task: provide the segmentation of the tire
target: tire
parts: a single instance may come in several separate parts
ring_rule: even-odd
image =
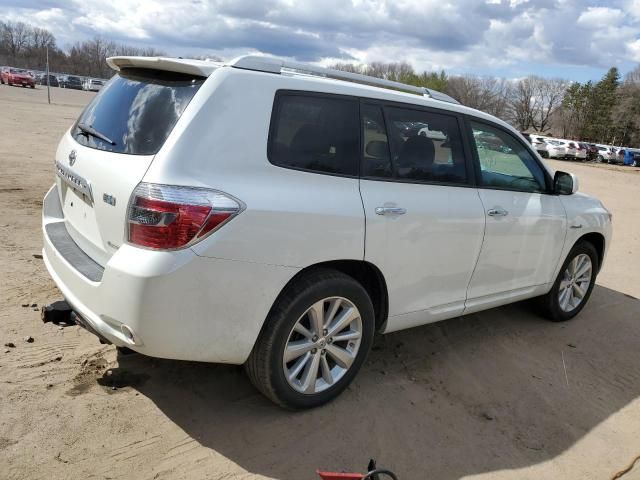
[[[597,163],[603,163],[604,159],[602,156],[603,155],[598,155],[596,159]]]
[[[270,400],[286,408],[293,409],[313,408],[326,403],[338,396],[354,378],[368,354],[373,340],[375,325],[373,305],[369,296],[361,284],[351,277],[337,271],[323,268],[304,273],[282,292],[269,313],[260,335],[245,365],[245,369],[253,385]],[[332,320],[328,322],[321,338],[313,336],[312,306],[321,305],[324,317],[334,312],[333,319],[337,319],[346,311],[358,312],[347,325],[334,331],[335,336],[353,335],[360,327],[360,338],[332,342],[330,335]],[[288,363],[285,359],[285,348],[292,342],[305,345],[305,353],[292,357]],[[351,348],[350,364],[345,368],[337,363],[333,353],[342,353]],[[314,381],[304,382],[307,370],[313,371],[314,364],[317,370]],[[331,378],[333,371],[335,380],[332,385],[324,380],[324,372]],[[299,324],[308,328],[304,335],[292,329],[299,328]],[[307,394],[303,392],[305,385],[312,385]],[[306,350],[311,344],[316,346],[311,350]],[[296,370],[301,368],[299,374],[293,375]],[[333,308],[335,302],[342,306]]]
[[[557,322],[566,321],[576,316],[584,307],[588,301],[595,284],[596,277],[599,267],[599,261],[598,254],[594,246],[590,243],[585,241],[581,241],[572,248],[561,268],[551,290],[545,295],[538,298],[538,304],[541,314],[550,320]],[[576,305],[569,301],[568,305],[562,306],[561,297],[561,284],[566,284],[566,279],[565,275],[574,259],[581,258],[588,257],[591,263],[591,270],[589,276],[589,283],[584,292],[582,297]],[[571,287],[570,283],[568,290],[573,295],[580,286],[579,282],[575,280],[576,287]]]

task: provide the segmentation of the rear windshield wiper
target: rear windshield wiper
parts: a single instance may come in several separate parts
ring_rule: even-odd
[[[108,137],[95,129],[91,126],[83,123],[78,123],[77,126],[81,131],[84,135],[90,135],[112,145],[116,145],[116,142],[113,141]]]

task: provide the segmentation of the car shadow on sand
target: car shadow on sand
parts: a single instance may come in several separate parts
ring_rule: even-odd
[[[640,301],[604,287],[596,287],[589,305],[576,320],[564,323],[549,323],[532,313],[524,303],[378,337],[372,353],[355,381],[338,399],[319,409],[300,412],[286,411],[270,403],[251,386],[240,367],[159,360],[136,355],[119,356],[117,368],[107,373],[121,379],[126,372],[149,376],[146,381],[131,386],[153,401],[171,421],[202,445],[212,449],[252,473],[284,479],[312,478],[316,468],[364,471],[369,458],[377,458],[378,464],[394,470],[402,478],[428,478],[451,479],[477,473],[524,467],[552,459],[581,439],[586,433],[640,395],[640,350],[637,343],[640,336]]]

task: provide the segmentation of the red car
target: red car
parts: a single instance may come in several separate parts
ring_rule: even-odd
[[[0,81],[2,84],[15,85],[26,87],[35,88],[35,81],[31,74],[25,70],[16,68],[4,67],[0,72]]]

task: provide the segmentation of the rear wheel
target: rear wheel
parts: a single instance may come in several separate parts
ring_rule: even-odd
[[[566,321],[577,315],[584,307],[588,300],[594,287],[599,266],[597,252],[592,244],[588,242],[580,242],[573,247],[562,266],[554,284],[549,292],[538,299],[542,314],[553,321]]]
[[[374,313],[372,303],[365,289],[354,279],[337,271],[326,269],[319,269],[303,275],[283,292],[270,312],[262,332],[245,366],[250,380],[260,391],[273,401],[288,408],[296,409],[316,407],[330,401],[342,392],[356,375],[367,355],[372,343],[374,331]]]

